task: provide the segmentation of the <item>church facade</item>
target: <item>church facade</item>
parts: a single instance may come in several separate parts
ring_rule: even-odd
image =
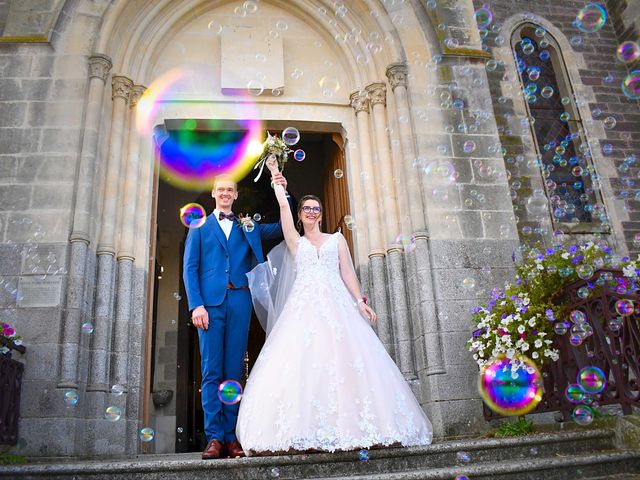
[[[513,276],[513,262],[521,243],[551,243],[557,230],[578,239],[605,239],[621,256],[638,252],[640,221],[633,173],[640,140],[638,103],[621,92],[620,83],[634,66],[616,61],[616,48],[623,40],[638,40],[640,7],[626,0],[606,1],[607,21],[599,31],[585,34],[571,23],[588,2],[494,1],[488,6],[473,0],[244,1],[206,0],[29,0],[4,2],[0,12],[0,318],[14,326],[27,347],[23,385],[18,453],[29,455],[72,455],[186,451],[198,444],[198,363],[180,283],[181,242],[185,233],[175,208],[198,197],[164,184],[156,164],[162,140],[184,128],[184,120],[195,119],[204,130],[226,130],[249,114],[268,131],[293,126],[309,139],[306,160],[290,167],[290,191],[297,197],[314,188],[324,196],[330,231],[341,225],[349,239],[361,281],[379,318],[376,330],[433,423],[436,437],[470,434],[487,428],[476,386],[478,370],[465,345],[472,330],[469,311]],[[148,135],[136,128],[140,101],[167,72],[188,72],[152,113]],[[558,103],[535,103],[530,71],[544,79]],[[138,431],[147,426],[155,430],[153,443],[141,443]],[[531,47],[538,59],[544,49],[547,60],[526,60]],[[77,394],[77,402],[68,402],[68,391]]]

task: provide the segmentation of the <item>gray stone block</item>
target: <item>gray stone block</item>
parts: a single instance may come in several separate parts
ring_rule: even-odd
[[[446,300],[448,301],[437,302],[437,306],[440,320],[441,331],[446,332],[455,331],[453,332],[467,331],[471,332],[473,329],[470,312],[473,307],[477,306],[479,302],[475,300]]]
[[[16,277],[3,276],[4,283],[0,287],[0,308],[11,309],[16,308],[17,302],[16,300],[18,293],[17,285],[18,281]]]
[[[70,153],[79,151],[80,145],[80,129],[44,129],[43,132],[42,143],[40,151],[45,152]]]
[[[462,332],[444,332],[440,333],[442,340],[444,357],[447,371],[451,371],[451,369],[466,368],[475,365],[471,352],[468,351],[466,344],[471,336],[470,332],[464,331]]]
[[[29,206],[31,198],[32,187],[29,185],[0,185],[0,209],[5,210],[23,210]]]
[[[21,247],[16,244],[9,245],[5,244],[0,244],[0,276],[11,275],[20,275],[21,256],[20,253]]]
[[[169,364],[165,364],[163,369],[164,371],[164,380],[167,381],[175,381],[177,377],[177,364],[175,363],[167,363]]]
[[[16,329],[18,328],[25,344],[33,344],[35,349],[39,348],[39,344],[46,343],[50,343],[58,338],[57,333],[60,329],[62,318],[62,312],[60,308],[18,308],[17,313]]]
[[[10,154],[36,152],[39,144],[41,132],[36,129],[4,128],[0,128],[0,137],[2,140],[0,143],[0,154]],[[2,88],[0,84],[0,92]]]
[[[24,344],[28,350],[23,357],[25,364],[25,380],[33,381],[40,380],[48,381],[53,378],[57,378],[58,370],[58,361],[51,361],[58,358],[60,346],[57,342],[59,341],[58,337],[59,335],[57,331],[52,329],[49,336],[48,341],[53,343],[37,343],[29,341],[25,339]]]
[[[513,250],[517,249],[518,243],[514,241],[501,241],[480,239],[468,240],[447,240],[434,239],[430,241],[433,265],[434,269],[467,268],[480,269],[486,265],[490,258],[490,267],[513,267],[513,261],[511,257]]]
[[[0,101],[7,102],[17,101],[26,99],[24,93],[22,89],[20,80],[14,79],[4,78],[0,78]]]
[[[474,400],[454,400],[443,402],[432,402],[425,405],[426,411],[434,427],[434,437],[452,436],[469,435],[475,432],[486,430],[486,425],[482,416],[482,401],[478,399]]]
[[[18,159],[14,156],[10,155],[0,156],[0,184],[12,184],[16,182],[17,167],[18,163]]]
[[[31,69],[32,58],[27,56],[15,56],[5,55],[0,57],[0,77],[8,78],[23,77],[28,77]]]
[[[164,341],[166,346],[176,346],[177,344],[177,337],[178,333],[176,329],[172,331],[167,331],[165,332]]]
[[[39,210],[49,210],[47,209],[63,210],[72,209],[73,205],[73,186],[70,184],[65,184],[59,183],[56,185],[41,185],[34,187],[33,194],[31,200],[31,208]]]
[[[447,374],[433,375],[428,377],[428,389],[430,390],[428,398],[432,401],[444,402],[458,400],[479,399],[478,386],[479,371],[471,368],[447,368]]]
[[[23,126],[25,120],[27,107],[27,102],[0,102],[0,124],[4,127],[19,127]]]
[[[29,125],[39,127],[45,126],[54,127],[63,127],[68,128],[81,126],[83,111],[83,103],[80,101],[73,101],[70,100],[61,102],[31,102],[29,105],[29,111],[27,120]]]
[[[24,99],[38,101],[47,100],[51,89],[52,81],[48,79],[23,79],[21,82],[21,88]]]
[[[54,418],[50,419],[34,418],[25,418],[20,420],[20,426],[18,447],[14,452],[19,455],[44,457],[51,456],[68,456],[76,454],[74,437],[75,431],[75,422],[65,418]]]
[[[513,206],[507,185],[466,185],[461,185],[461,194],[464,209],[481,210],[493,210],[512,211]],[[471,201],[471,206],[466,202]]]
[[[31,77],[53,77],[53,72],[54,62],[56,58],[54,55],[42,55],[38,56],[34,56],[33,59],[31,69]]]
[[[84,77],[85,78],[75,78],[56,80],[53,85],[50,98],[54,101],[62,101],[84,99],[85,93],[88,83],[88,78]]]

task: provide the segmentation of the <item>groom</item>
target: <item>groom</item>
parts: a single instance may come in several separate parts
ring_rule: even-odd
[[[202,376],[201,393],[206,435],[208,443],[202,454],[203,459],[233,458],[245,456],[235,434],[239,404],[223,404],[218,397],[218,388],[221,382],[227,380],[240,381],[244,356],[247,348],[248,334],[252,310],[252,303],[246,274],[253,266],[264,261],[261,240],[274,240],[283,238],[280,223],[270,224],[254,223],[254,229],[243,228],[232,210],[233,203],[238,197],[237,184],[230,176],[218,176],[215,181],[212,192],[216,208],[201,227],[189,229],[185,244],[183,277],[193,324],[198,329]],[[274,176],[274,183],[282,185],[286,189],[287,181],[280,173]]]

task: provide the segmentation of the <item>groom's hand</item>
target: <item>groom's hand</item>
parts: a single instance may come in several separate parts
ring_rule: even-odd
[[[192,322],[195,327],[207,330],[209,322],[208,313],[204,306],[199,306],[194,309],[192,313]]]

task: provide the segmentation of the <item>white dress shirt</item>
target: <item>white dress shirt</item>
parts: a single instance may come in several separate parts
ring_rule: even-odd
[[[234,222],[226,218],[219,220],[219,216],[220,210],[216,209],[214,209],[213,213],[220,226],[225,234],[225,235],[228,241],[229,238],[233,227]]]

